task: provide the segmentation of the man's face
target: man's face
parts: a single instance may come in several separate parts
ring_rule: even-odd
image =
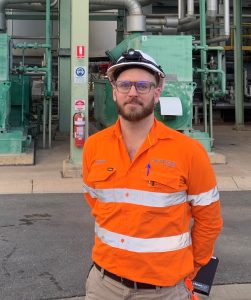
[[[143,94],[139,93],[133,85],[127,93],[122,93],[118,91],[116,87],[113,87],[113,98],[116,103],[117,107],[118,114],[124,119],[132,122],[139,121],[153,114],[154,106],[158,101],[161,91],[159,87],[152,86],[148,92]],[[145,70],[141,69],[133,68],[122,72],[118,77],[116,82],[121,81],[129,81],[134,82],[143,81],[152,82],[156,84],[156,80],[154,76],[150,73]]]

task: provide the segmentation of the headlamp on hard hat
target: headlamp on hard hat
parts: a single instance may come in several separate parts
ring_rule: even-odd
[[[145,58],[143,56],[140,52],[131,48],[126,52],[123,53],[121,58],[117,61],[117,65],[118,64],[126,62],[144,62],[142,63],[150,64],[154,66],[162,73],[164,73],[164,72],[160,66]]]

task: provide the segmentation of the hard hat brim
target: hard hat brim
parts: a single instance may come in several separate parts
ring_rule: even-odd
[[[119,63],[112,66],[107,70],[107,75],[109,80],[112,82],[114,81],[113,75],[115,71],[126,66],[136,66],[134,67],[140,66],[153,71],[157,73],[158,74],[160,78],[164,79],[165,75],[163,72],[162,72],[156,67],[155,66],[148,63],[142,62],[122,62],[124,63]]]

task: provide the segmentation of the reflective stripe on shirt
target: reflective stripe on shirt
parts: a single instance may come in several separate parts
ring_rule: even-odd
[[[212,189],[206,192],[196,195],[187,195],[185,191],[178,192],[172,193],[166,193],[150,192],[141,190],[129,189],[95,189],[88,186],[84,183],[84,193],[89,193],[92,198],[98,198],[100,201],[108,203],[108,202],[125,203],[148,206],[153,207],[165,207],[184,203],[188,200],[193,205],[208,205],[219,200],[219,196],[218,187],[216,186]]]
[[[219,199],[219,195],[218,188],[216,185],[214,188],[206,192],[196,195],[188,195],[188,201],[191,201],[192,205],[196,206],[197,205],[203,205],[201,206],[209,205],[214,202],[218,201]]]
[[[132,204],[148,206],[153,207],[165,207],[185,203],[187,200],[187,195],[185,191],[178,192],[172,193],[166,193],[150,192],[141,190],[120,188],[110,189],[94,189],[84,184],[84,192],[89,193],[92,198],[97,198],[101,201],[106,203],[110,202],[121,203],[128,203]]]
[[[112,247],[134,252],[142,253],[157,252],[165,252],[179,250],[188,247],[191,243],[191,236],[189,232],[178,235],[166,237],[156,238],[138,238],[112,232],[102,228],[96,223],[95,226],[95,232],[96,234],[102,242]]]

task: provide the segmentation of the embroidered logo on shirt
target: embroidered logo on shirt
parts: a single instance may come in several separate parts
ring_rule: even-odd
[[[167,167],[176,167],[176,162],[170,161],[171,160],[159,159],[153,159],[152,158],[151,163],[161,164]]]
[[[105,163],[107,161],[102,159],[98,159],[93,162],[98,164],[101,163]]]

